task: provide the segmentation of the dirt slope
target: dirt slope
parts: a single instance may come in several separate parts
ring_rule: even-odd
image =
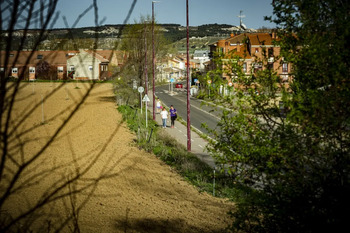
[[[31,229],[39,226],[41,230],[62,224],[65,232],[71,232],[75,227],[71,224],[65,225],[63,220],[72,213],[71,208],[74,207],[76,211],[72,218],[79,224],[80,232],[222,232],[229,222],[226,214],[234,205],[226,200],[219,199],[198,191],[186,182],[168,166],[151,154],[141,151],[132,145],[134,136],[121,121],[121,115],[117,112],[111,84],[97,84],[80,108],[57,135],[54,141],[41,153],[42,149],[69,115],[71,111],[90,88],[90,84],[60,84],[40,83],[32,84],[24,83],[19,93],[14,109],[12,128],[15,132],[10,144],[11,152],[20,164],[28,161],[36,155],[40,155],[27,167],[16,184],[20,189],[6,200],[4,212],[16,217],[47,197],[47,193],[78,174],[80,179],[59,190],[53,197],[68,191],[82,190],[75,197],[68,196],[57,201],[53,201],[36,212]],[[8,171],[17,169],[16,163],[8,163]],[[1,186],[1,193],[5,186],[4,182]],[[11,178],[11,171],[6,175]],[[35,111],[30,110],[36,105]]]

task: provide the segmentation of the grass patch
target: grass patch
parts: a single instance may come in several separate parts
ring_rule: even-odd
[[[193,154],[187,151],[185,146],[179,143],[170,135],[159,127],[157,123],[151,119],[151,114],[148,114],[148,128],[145,127],[145,113],[141,114],[140,109],[125,105],[123,105],[118,107],[118,111],[122,113],[123,119],[127,124],[130,130],[137,134],[137,138],[136,143],[139,148],[154,154],[157,157],[173,168],[189,182],[195,186],[201,191],[213,194],[214,192],[214,178],[215,180],[215,196],[228,198],[234,200],[238,190],[236,190],[232,180],[230,177],[222,173],[215,172],[215,178],[213,169]]]

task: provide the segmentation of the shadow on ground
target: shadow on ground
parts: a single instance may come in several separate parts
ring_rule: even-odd
[[[160,219],[145,218],[141,219],[129,219],[131,220],[126,219],[122,221],[117,221],[115,226],[118,231],[129,232],[139,232],[162,233],[172,233],[189,232],[194,233],[198,232],[203,233],[216,233],[223,232],[225,229],[220,229],[216,230],[199,228],[188,224],[185,220],[181,219]]]
[[[102,96],[98,98],[100,99],[99,100],[102,102],[115,102],[116,100],[115,96]]]

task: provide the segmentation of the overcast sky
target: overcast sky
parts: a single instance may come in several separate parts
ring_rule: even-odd
[[[189,0],[189,22],[190,26],[196,26],[206,24],[211,24],[215,23],[222,24],[239,25],[239,19],[240,11],[243,11],[242,15],[244,15],[243,22],[248,28],[273,27],[271,23],[264,21],[264,16],[268,16],[272,15],[272,11],[271,0]],[[109,24],[122,24],[126,18],[134,0],[97,0],[98,12],[98,24],[102,25]],[[180,24],[186,26],[186,0],[162,0],[159,2],[155,3],[155,12],[156,22],[161,24],[170,23]],[[59,28],[65,27],[63,16],[67,17],[68,25],[70,28],[77,19],[93,2],[93,0],[59,0],[57,9],[60,13],[60,17],[57,21],[54,27]],[[133,11],[129,19],[128,23],[133,23],[140,20],[140,16],[151,16],[152,12],[152,0],[137,0]],[[94,10],[90,9],[79,21],[76,27],[95,26]]]

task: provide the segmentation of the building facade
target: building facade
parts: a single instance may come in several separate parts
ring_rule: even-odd
[[[280,47],[275,45],[273,41],[278,40],[275,33],[245,33],[237,35],[233,34],[228,38],[220,40],[215,43],[210,45],[210,53],[214,54],[218,52],[225,55],[228,59],[233,56],[238,56],[240,59],[244,74],[249,75],[254,74],[254,73],[267,67],[273,69],[281,79],[281,83],[287,83],[291,81],[291,77],[290,73],[292,68],[290,63],[284,62],[284,59],[280,55]],[[224,74],[223,78],[230,80],[233,78],[230,74]],[[213,67],[212,63],[211,67]]]
[[[121,52],[110,50],[101,50],[91,51],[87,50],[71,51],[65,51],[62,50],[58,51],[11,51],[7,54],[5,50],[0,52],[0,72],[4,73],[6,77],[20,78],[22,80],[33,80],[37,79],[40,73],[45,79],[60,80],[72,79],[91,80],[105,80],[112,77],[112,74],[109,69],[111,65],[116,67],[121,66],[126,58]],[[47,78],[43,73],[43,67],[46,67]]]

